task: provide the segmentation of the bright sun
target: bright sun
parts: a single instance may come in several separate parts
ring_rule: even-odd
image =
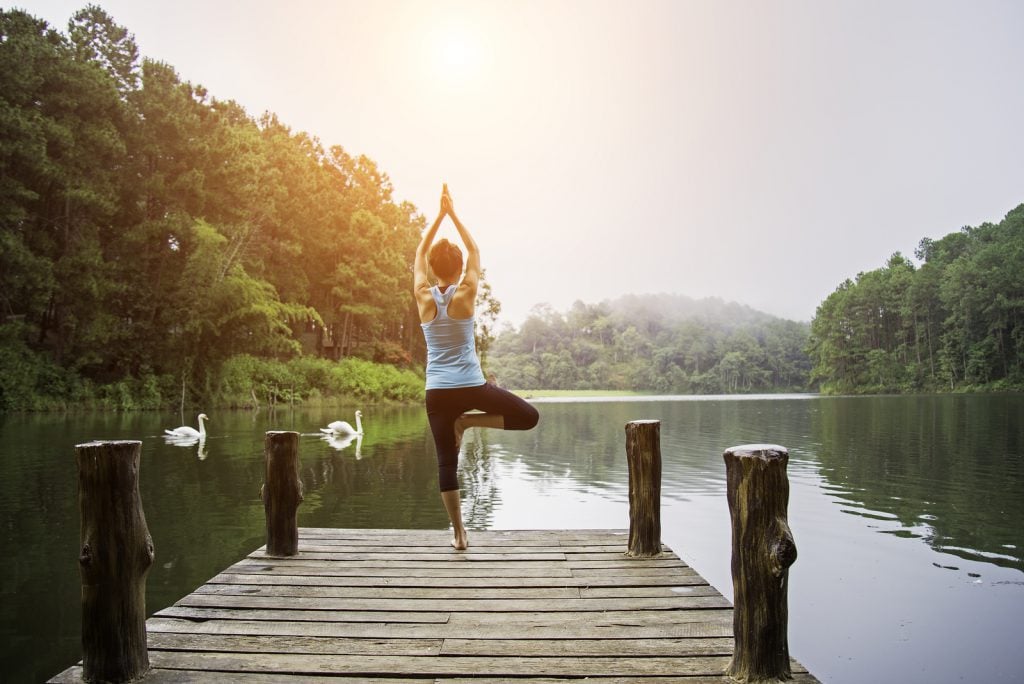
[[[429,47],[431,67],[439,81],[454,85],[463,86],[476,78],[481,69],[482,52],[480,43],[469,26],[453,22],[436,27],[431,37]]]

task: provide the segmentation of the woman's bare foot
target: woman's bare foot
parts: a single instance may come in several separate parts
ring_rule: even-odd
[[[463,528],[455,530],[451,544],[455,550],[466,550],[468,547],[468,535],[466,530],[463,526]]]

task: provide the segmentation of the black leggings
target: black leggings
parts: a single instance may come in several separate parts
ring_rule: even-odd
[[[439,474],[439,485],[442,492],[458,489],[457,469],[459,450],[456,446],[454,425],[457,418],[466,412],[475,409],[488,414],[498,414],[504,417],[504,430],[527,430],[533,428],[539,420],[539,412],[526,401],[510,392],[488,383],[475,387],[426,390],[426,406],[428,419],[436,446]]]

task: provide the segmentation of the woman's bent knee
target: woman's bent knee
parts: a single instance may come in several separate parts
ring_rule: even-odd
[[[536,408],[529,404],[524,402],[524,404],[518,412],[513,416],[506,418],[505,428],[515,430],[530,430],[538,424],[539,420],[539,413]]]

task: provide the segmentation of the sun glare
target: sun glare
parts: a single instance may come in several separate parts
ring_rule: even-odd
[[[483,56],[480,43],[470,27],[460,23],[451,22],[438,26],[432,34],[429,46],[430,56],[430,67],[438,81],[451,85],[462,86],[475,79],[479,75]]]

